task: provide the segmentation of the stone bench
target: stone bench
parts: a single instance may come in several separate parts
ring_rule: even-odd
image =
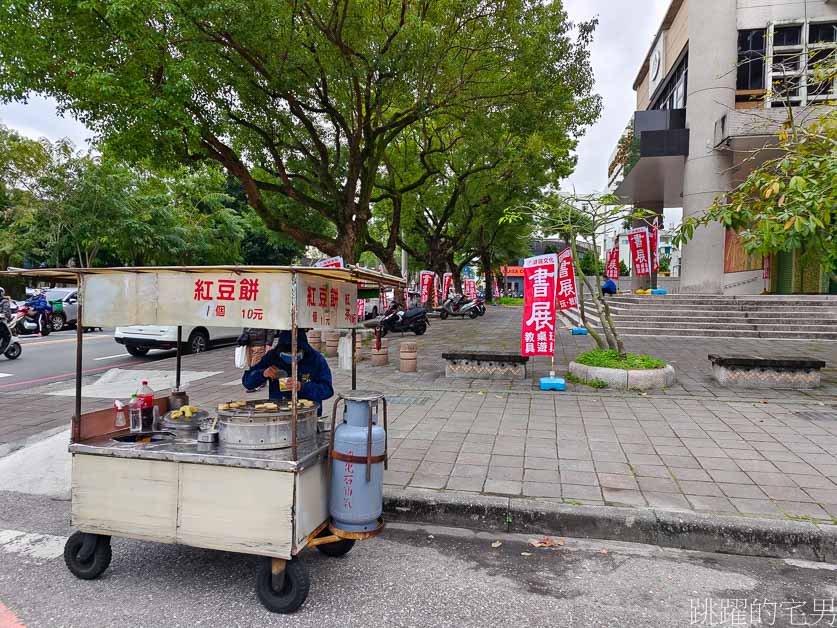
[[[749,356],[722,356],[711,354],[708,357],[713,366],[713,376],[722,385],[736,386],[749,388],[778,389],[806,389],[818,387],[821,381],[820,369],[825,367],[825,361],[809,358],[764,358]]]
[[[451,378],[482,379],[525,380],[527,376],[526,364],[530,358],[512,353],[484,352],[450,352],[441,354],[446,363],[446,377]]]

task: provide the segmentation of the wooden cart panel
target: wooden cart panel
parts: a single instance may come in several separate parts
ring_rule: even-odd
[[[297,502],[295,526],[295,553],[300,550],[306,545],[308,536],[325,521],[329,518],[328,507],[328,484],[326,463],[324,461],[306,468],[296,476],[296,498]]]

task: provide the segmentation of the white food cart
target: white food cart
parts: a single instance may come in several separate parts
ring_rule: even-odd
[[[16,270],[6,273],[79,283],[80,297],[78,313],[76,395],[69,450],[72,454],[71,524],[79,530],[68,540],[64,556],[70,570],[81,579],[93,579],[102,574],[111,562],[110,537],[115,536],[265,556],[257,576],[257,594],[264,605],[273,612],[292,612],[304,602],[310,585],[304,565],[294,558],[307,546],[315,546],[327,555],[339,556],[350,550],[356,539],[367,538],[381,531],[336,534],[329,526],[327,464],[329,436],[319,420],[298,422],[300,412],[311,418],[313,409],[299,405],[295,389],[284,419],[273,416],[272,429],[287,429],[287,446],[280,448],[239,448],[163,432],[137,435],[114,427],[114,410],[81,413],[83,328],[131,325],[204,326],[255,327],[292,330],[292,377],[296,379],[297,328],[351,329],[353,337],[357,321],[357,285],[362,283],[395,288],[403,285],[401,278],[359,268],[259,267],[227,266]],[[169,397],[154,399],[162,415],[168,410]],[[180,385],[180,351],[178,347],[176,384]],[[352,388],[356,382],[353,354]]]

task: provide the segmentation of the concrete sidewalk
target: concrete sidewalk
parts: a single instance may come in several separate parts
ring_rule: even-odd
[[[439,353],[452,347],[517,351],[521,309],[492,307],[484,319],[435,321],[425,337],[404,339],[420,343],[419,374],[402,374],[397,371],[398,338],[390,338],[390,366],[374,368],[364,361],[359,368],[359,387],[385,391],[390,402],[390,460],[385,482],[393,505],[399,495],[409,497],[409,508],[451,500],[492,511],[529,512],[539,503],[545,514],[559,508],[577,508],[610,521],[615,508],[642,513],[667,513],[692,517],[727,515],[751,528],[761,519],[775,532],[791,525],[832,524],[837,518],[837,380],[837,343],[826,343],[680,338],[629,338],[628,348],[659,356],[675,364],[680,382],[672,389],[645,394],[628,391],[599,391],[578,385],[563,393],[535,391],[531,382],[500,382],[445,379]],[[817,356],[828,362],[824,387],[815,391],[741,391],[712,384],[706,354],[716,352]],[[0,393],[0,442],[68,424],[73,399],[45,394],[69,385],[65,382],[21,393]],[[192,401],[204,406],[246,396],[236,382],[242,373],[232,366],[232,348],[184,358],[183,369],[220,372],[190,385]],[[561,332],[559,371],[578,353],[592,347],[590,339]],[[337,391],[348,391],[351,377],[331,360]],[[85,408],[108,407],[113,400],[85,399]],[[155,362],[154,369],[173,370],[174,360]],[[550,369],[547,360],[536,362],[537,375]]]

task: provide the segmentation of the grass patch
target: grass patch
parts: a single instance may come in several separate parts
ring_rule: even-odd
[[[500,305],[505,305],[520,306],[524,305],[524,299],[522,298],[502,297],[498,300]]]
[[[574,361],[587,366],[619,369],[628,370],[643,370],[660,369],[665,367],[666,363],[662,360],[650,356],[638,354],[627,354],[624,360],[620,359],[616,350],[593,350],[577,357]]]
[[[565,376],[566,381],[575,384],[588,386],[597,389],[602,389],[608,387],[608,383],[598,378],[588,381],[577,377],[571,373],[568,372]]]

